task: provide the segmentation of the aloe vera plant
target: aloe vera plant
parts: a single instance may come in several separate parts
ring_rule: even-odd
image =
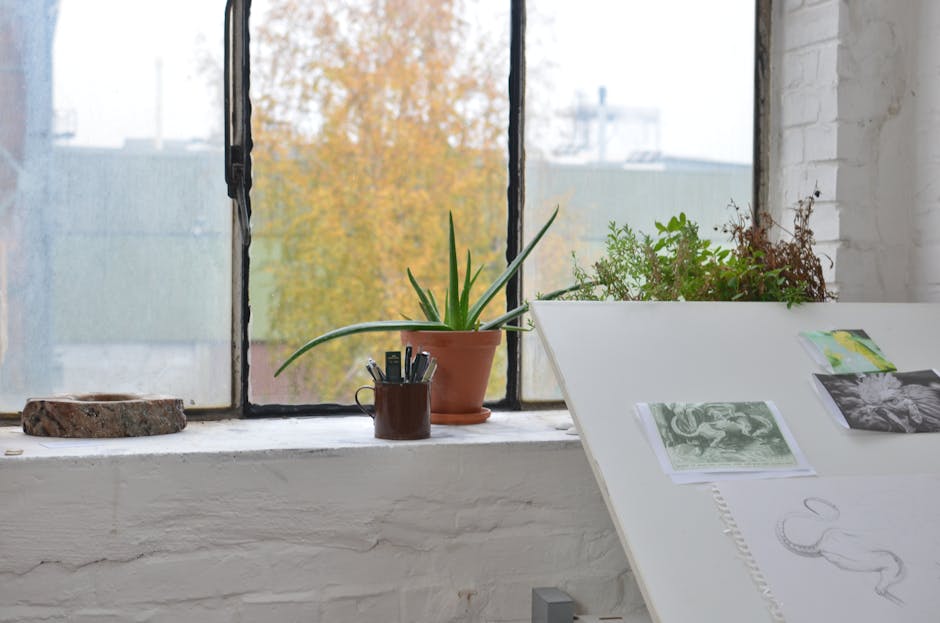
[[[412,330],[455,331],[490,330],[504,328],[507,323],[528,311],[528,301],[490,321],[481,321],[480,317],[486,307],[516,272],[541,239],[557,217],[558,211],[557,206],[551,216],[534,237],[478,299],[471,304],[471,290],[480,274],[482,266],[473,271],[470,250],[466,254],[466,266],[462,282],[459,275],[453,215],[449,214],[449,275],[443,314],[432,291],[421,286],[411,270],[407,268],[407,276],[418,297],[419,305],[427,320],[414,320],[410,319],[362,322],[332,330],[309,341],[295,351],[274,374],[277,376],[303,354],[323,343],[345,336],[369,332]],[[539,299],[553,299],[579,287],[575,286],[542,295]]]

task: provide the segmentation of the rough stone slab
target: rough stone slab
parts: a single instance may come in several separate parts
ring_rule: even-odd
[[[80,438],[105,438],[159,435],[178,432],[187,426],[181,399],[168,396],[125,394],[84,394],[28,399],[21,415],[23,430],[26,434],[38,436]]]

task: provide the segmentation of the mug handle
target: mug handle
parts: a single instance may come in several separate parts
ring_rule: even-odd
[[[359,395],[360,391],[365,390],[370,390],[374,392],[375,388],[369,385],[359,386],[354,395],[354,398],[357,405],[362,412],[370,417],[374,420],[375,418],[375,414],[368,411],[365,406],[363,406],[359,399]]]

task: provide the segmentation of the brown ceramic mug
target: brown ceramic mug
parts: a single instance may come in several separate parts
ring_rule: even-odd
[[[430,438],[430,382],[420,383],[376,383],[374,387],[368,385],[359,387],[355,393],[355,401],[359,408],[374,420],[376,438],[395,440],[408,440]],[[374,392],[374,412],[370,410],[360,402],[359,395],[362,390],[370,390]]]

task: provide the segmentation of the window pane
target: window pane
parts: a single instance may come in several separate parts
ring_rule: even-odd
[[[222,172],[220,85],[224,2],[100,0],[23,0],[0,3],[0,411],[19,411],[27,397],[55,393],[108,392],[166,393],[183,398],[187,406],[226,406],[231,402],[231,216]]]
[[[432,289],[442,306],[447,275],[447,216],[453,211],[462,274],[468,247],[475,266],[486,265],[474,291],[479,295],[505,265],[507,105],[509,0],[414,2],[410,0],[256,0],[252,6],[253,208],[250,286],[251,400],[255,403],[352,403],[354,389],[369,380],[364,365],[370,356],[381,362],[385,350],[402,350],[398,334],[374,333],[339,339],[312,350],[275,380],[273,372],[293,350],[315,336],[344,325],[365,321],[423,317],[405,273],[409,266],[423,287]],[[505,394],[505,357],[495,363],[489,398],[500,398]],[[505,310],[504,298],[496,299],[485,317],[495,317]]]
[[[655,223],[684,211],[706,236],[730,217],[727,207],[731,199],[743,206],[751,202],[753,112],[754,0],[703,2],[699,0],[623,0],[616,2],[601,0],[529,0],[527,17],[526,226],[530,234],[558,204],[562,210],[552,237],[526,267],[524,286],[528,297],[573,283],[570,255],[575,250],[580,265],[587,267],[602,254],[609,221],[653,233]],[[523,337],[523,398],[530,401],[561,398],[536,335],[528,334]]]

